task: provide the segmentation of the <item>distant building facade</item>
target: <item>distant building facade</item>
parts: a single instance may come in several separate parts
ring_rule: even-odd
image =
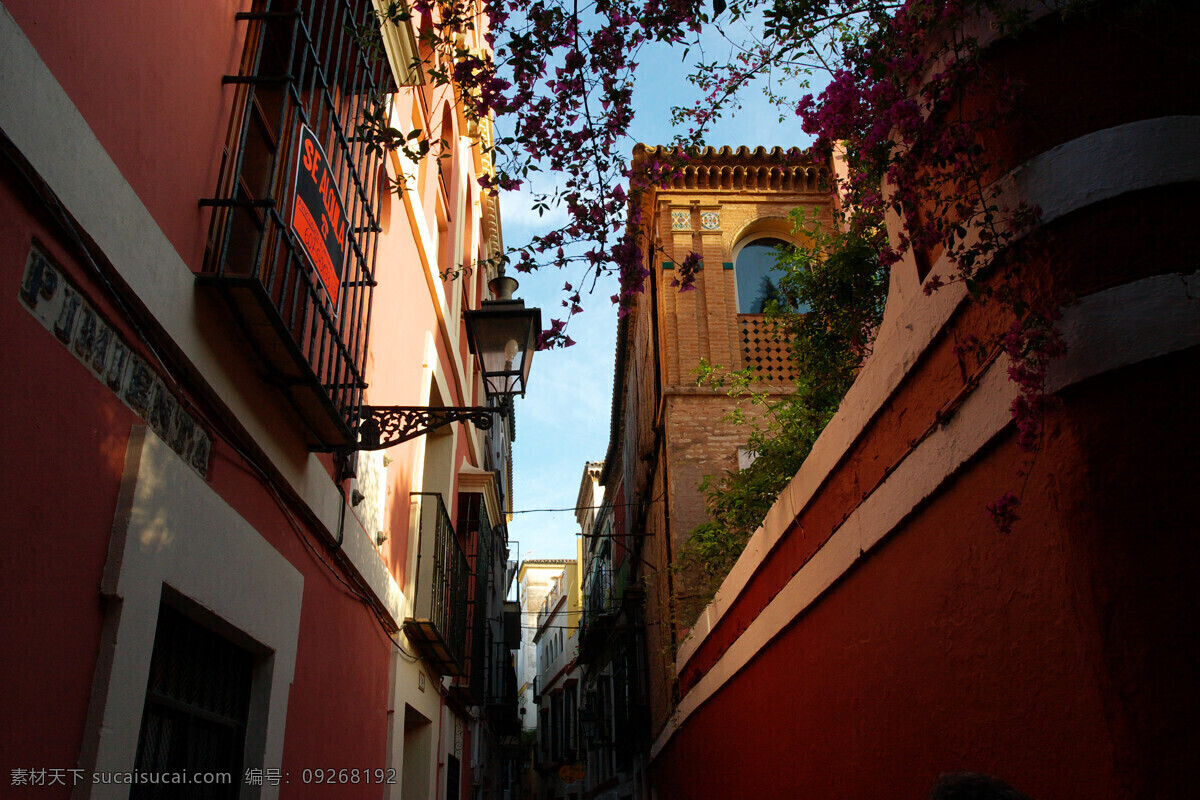
[[[537,623],[540,612],[553,584],[566,566],[575,562],[565,559],[526,559],[519,564],[517,575],[517,589],[521,620],[521,646],[516,655],[516,663],[518,686],[518,707],[523,730],[534,730],[537,726],[537,716],[535,694],[535,685],[539,672],[537,644]]]
[[[581,607],[580,568],[577,560],[566,564],[558,575],[551,579],[548,591],[537,616],[535,637],[538,671],[535,695],[537,706],[537,750],[536,767],[539,774],[537,800],[579,800],[584,789],[585,767],[580,761],[579,724],[579,689],[578,638]]]

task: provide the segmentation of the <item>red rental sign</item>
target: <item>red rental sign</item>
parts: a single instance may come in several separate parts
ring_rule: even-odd
[[[322,148],[311,130],[302,125],[292,195],[292,210],[290,226],[324,286],[335,309],[339,298],[342,268],[345,260],[347,224],[344,205]]]

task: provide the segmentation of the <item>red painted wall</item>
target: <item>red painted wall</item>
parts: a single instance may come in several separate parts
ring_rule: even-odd
[[[1193,721],[1200,710],[1194,670],[1200,659],[1200,603],[1192,587],[1200,570],[1200,545],[1194,536],[1200,501],[1190,485],[1196,471],[1194,398],[1200,387],[1200,353],[1195,350],[1094,379],[1065,393],[1066,408],[1051,421],[1048,443],[1029,482],[1020,522],[1009,536],[998,534],[982,514],[963,513],[987,504],[1023,462],[1009,435],[848,575],[685,723],[655,762],[655,784],[671,787],[671,798],[818,797],[924,797],[940,772],[971,770],[996,774],[1039,800],[1086,797],[1185,797],[1191,792],[1187,766],[1200,743]]]
[[[290,691],[282,770],[291,775],[293,787],[283,796],[306,797],[362,797],[362,786],[305,786],[301,782],[304,769],[382,769],[387,765],[386,745],[390,644],[377,619],[345,583],[348,574],[338,565],[339,556],[322,543],[320,535],[304,527],[297,530],[283,514],[271,493],[249,473],[226,444],[215,445],[211,471],[211,486],[304,576],[304,591],[295,672]],[[351,512],[347,511],[347,524],[355,524]]]
[[[954,340],[972,331],[983,339],[1000,333],[1008,323],[997,304],[968,306],[951,322],[950,334],[939,337],[909,373],[905,381],[847,453],[762,566],[731,605],[715,631],[701,645],[680,678],[682,691],[690,689],[802,566],[826,541],[865,494],[871,491],[939,419],[938,414],[951,398],[966,390],[966,379],[978,366],[973,357],[953,353]],[[1080,296],[1145,276],[1189,272],[1193,262],[1190,241],[1175,234],[1200,214],[1200,198],[1187,184],[1123,195],[1087,209],[1087,213],[1067,216],[1050,225],[1044,242],[1033,254],[1027,269],[1034,283],[1055,283],[1058,289]],[[994,497],[963,512],[982,519],[986,504],[1013,487],[1015,478],[998,485]],[[1130,236],[1130,219],[1137,219],[1137,236]]]
[[[128,343],[138,339],[65,238],[5,159],[0,159],[0,284],[7,286],[0,315],[0,373],[6,377],[0,400],[6,432],[0,476],[0,502],[10,534],[0,538],[0,564],[5,580],[0,628],[5,719],[24,722],[0,726],[0,747],[7,768],[73,768],[79,759],[105,609],[98,587],[108,548],[129,430],[142,422],[21,305],[17,295],[32,241],[38,241]],[[245,25],[232,23],[238,4],[96,4],[10,2],[6,4],[182,257],[194,268],[200,267],[207,226],[196,201],[213,191],[228,119],[231,90],[221,86],[220,75],[236,71]],[[219,438],[215,440],[209,484],[304,575],[304,595],[296,668],[289,703],[283,768],[298,782],[304,768],[382,768],[386,762],[386,717],[390,646],[376,619],[333,573],[346,577],[316,532],[296,529],[253,472]],[[361,787],[292,787],[284,796],[362,797]],[[67,796],[46,787],[35,790],[39,797]]]
[[[143,423],[19,303],[18,293],[31,243],[36,240],[128,343],[138,340],[50,223],[4,161],[0,163],[0,280],[10,288],[0,318],[0,372],[6,379],[0,409],[8,423],[0,482],[0,502],[10,534],[0,538],[0,568],[5,578],[0,626],[0,674],[5,675],[4,718],[24,722],[0,726],[0,748],[7,768],[70,769],[78,764],[104,615],[100,588],[130,429]],[[209,485],[304,575],[304,593],[295,674],[290,694],[282,769],[299,785],[304,768],[383,768],[386,763],[386,726],[390,645],[376,618],[342,582],[347,577],[315,531],[294,527],[274,498],[227,444],[215,438]],[[362,797],[362,786],[323,787],[296,785],[283,796]],[[39,797],[67,796],[48,788],[36,788]]]
[[[0,746],[7,767],[72,768],[79,760],[105,610],[99,591],[130,429],[141,422],[20,305],[17,294],[31,242],[38,239],[128,343],[138,338],[85,266],[76,262],[70,239],[51,221],[42,218],[39,203],[0,157],[0,280],[9,287],[0,317],[0,371],[7,381],[0,394],[6,427],[0,501],[12,533],[0,542],[0,562],[5,580],[0,628],[4,719],[29,721],[26,726],[1,725]],[[186,264],[196,271],[202,263],[209,218],[197,203],[215,190],[234,92],[220,78],[237,72],[247,27],[233,16],[251,6],[249,1],[146,3],[129,0],[85,5],[60,0],[4,0],[12,15]],[[360,797],[380,794],[357,786],[303,786],[303,769],[378,769],[386,766],[391,644],[375,615],[350,585],[339,554],[326,547],[326,534],[310,528],[294,499],[280,499],[215,431],[208,484],[303,575],[304,588],[297,656],[290,693],[282,765],[292,780],[283,797]],[[380,279],[393,279],[377,296],[376,309],[391,309],[399,337],[380,336],[381,372],[402,364],[406,376],[372,387],[395,394],[373,398],[382,404],[416,404],[426,331],[437,329],[429,303],[408,315],[413,296],[428,296],[400,198],[389,198],[399,233],[380,249]],[[413,464],[409,451],[391,465],[398,499],[388,556],[397,580],[403,583],[408,527],[406,498]],[[466,434],[458,432],[454,464],[462,464],[468,453]],[[452,382],[446,405],[469,402]],[[450,364],[445,343],[435,334],[441,364]],[[65,792],[36,788],[37,797],[65,796]],[[441,194],[436,173],[424,188]],[[464,793],[469,792],[469,767],[464,763]],[[200,396],[189,400],[211,413]],[[203,329],[218,344],[225,337]]]
[[[137,418],[25,309],[18,296],[30,247],[35,238],[76,281],[81,274],[41,215],[31,210],[32,196],[16,187],[7,159],[0,159],[0,314],[0,373],[3,377],[0,406],[5,441],[0,452],[0,500],[5,532],[0,538],[0,642],[0,675],[4,676],[0,701],[7,723],[0,726],[0,753],[4,753],[4,786],[8,786],[10,768],[72,768],[77,763],[99,645],[102,602],[98,590],[108,548],[129,431]]]
[[[140,2],[136,0],[107,0],[102,3],[81,3],[68,0],[6,0],[6,6],[180,255],[194,271],[202,265],[209,215],[197,202],[213,195],[228,127],[234,87],[221,85],[221,76],[237,73],[246,33],[246,22],[233,23],[235,13],[250,9],[250,0],[218,0],[214,2]]]
[[[1190,771],[1200,740],[1194,721],[1200,708],[1195,678],[1200,659],[1200,606],[1193,588],[1200,573],[1200,493],[1195,492],[1199,348],[1194,348],[1084,380],[1061,393],[1065,405],[1047,421],[1047,436],[1026,484],[1018,475],[1028,462],[1005,430],[686,720],[654,761],[654,783],[673,798],[926,796],[938,773],[968,770],[996,774],[1035,798],[1168,798],[1194,795]],[[1159,116],[1200,113],[1200,94],[1180,86],[1196,73],[1184,38],[1199,22],[1194,4],[1164,2],[1142,17],[1127,17],[1121,3],[1109,3],[1100,13],[1062,23],[1054,17],[985,53],[985,73],[1020,81],[1025,91],[1011,126],[989,131],[988,149],[999,172],[1062,142],[1111,126]],[[922,356],[697,650],[679,680],[684,695],[691,689],[939,416],[952,411],[976,364],[956,358],[950,345],[964,333],[997,334],[1008,325],[994,305],[963,308]],[[1185,232],[1200,211],[1193,183],[1136,191],[1085,208],[1054,221],[1033,238],[1023,274],[1034,293],[1061,301],[1148,277],[1196,270]],[[982,510],[1002,493],[1024,486],[1020,520],[1010,535],[998,534]]]

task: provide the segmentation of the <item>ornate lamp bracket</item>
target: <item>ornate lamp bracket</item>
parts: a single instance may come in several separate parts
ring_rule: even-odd
[[[507,416],[507,405],[500,406],[452,407],[364,406],[360,408],[358,429],[360,440],[355,450],[379,450],[407,441],[454,422],[471,422],[481,430],[489,430],[494,422],[493,415]]]

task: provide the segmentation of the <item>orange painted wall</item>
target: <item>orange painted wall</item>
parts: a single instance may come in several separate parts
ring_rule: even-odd
[[[672,798],[925,796],[939,773],[966,770],[994,773],[1039,800],[1084,797],[1184,797],[1190,792],[1189,762],[1199,741],[1191,721],[1200,710],[1192,672],[1200,656],[1200,603],[1192,589],[1200,564],[1200,545],[1194,536],[1200,501],[1189,486],[1196,467],[1193,399],[1200,387],[1196,349],[1091,380],[1065,393],[1066,408],[1051,423],[1047,445],[1029,482],[1020,522],[1009,536],[998,534],[980,510],[1010,480],[1023,459],[1007,435],[853,570],[686,722],[655,761],[655,783],[672,787]]]

